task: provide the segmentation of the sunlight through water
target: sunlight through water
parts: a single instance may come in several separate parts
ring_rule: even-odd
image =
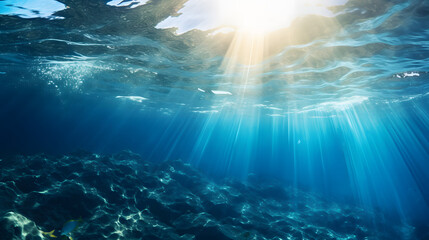
[[[209,235],[216,239],[429,239],[429,2],[420,0],[66,0],[43,0],[25,1],[3,0],[0,4],[0,166],[0,175],[0,237],[31,233],[31,229],[49,231],[53,224],[79,218],[73,214],[83,213],[84,220],[73,239],[97,239],[99,233],[106,239],[208,239]]]

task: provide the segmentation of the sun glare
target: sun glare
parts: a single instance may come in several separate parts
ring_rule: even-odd
[[[235,27],[239,31],[255,33],[266,33],[289,25],[295,17],[295,1],[287,0],[219,0],[219,9],[220,17],[225,25],[229,25]]]
[[[208,32],[209,40],[216,40],[218,34],[227,34],[226,38],[220,37],[219,45],[229,44],[220,67],[225,74],[225,82],[235,81],[240,87],[240,91],[244,94],[248,85],[262,81],[263,72],[270,66],[269,59],[289,44],[298,44],[306,41],[318,33],[322,34],[324,29],[337,28],[339,27],[334,19],[335,15],[332,7],[343,5],[349,0],[188,0],[178,12],[177,16],[171,16],[158,24],[155,28],[164,29],[174,28],[175,33],[179,35],[196,29]],[[316,23],[316,27],[308,29],[312,24],[309,19],[316,22],[318,16],[331,19]],[[294,27],[290,28],[297,18],[301,18]],[[314,16],[305,19],[304,16]],[[297,27],[300,23],[304,27]]]
[[[234,81],[243,86],[243,95],[246,90],[246,86],[251,82],[259,82],[268,64],[260,64],[279,49],[289,42],[299,41],[300,37],[305,36],[307,29],[294,28],[290,30],[287,29],[292,23],[296,19],[301,16],[319,14],[322,16],[332,16],[333,14],[327,7],[343,4],[348,0],[217,0],[217,9],[212,9],[217,12],[216,17],[222,27],[235,29],[235,32],[230,43],[221,67],[228,76],[234,75]],[[326,28],[332,27],[329,24],[335,25],[335,21],[327,22]]]

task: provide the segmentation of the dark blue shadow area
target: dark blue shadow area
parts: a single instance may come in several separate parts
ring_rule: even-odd
[[[153,159],[165,159],[167,152],[159,155],[152,150],[159,144],[165,130],[183,127],[179,120],[172,127],[173,117],[161,115],[155,112],[143,111],[139,106],[120,101],[79,95],[57,96],[53,93],[34,88],[22,88],[18,89],[2,89],[1,98],[1,153],[6,154],[28,154],[44,152],[54,154],[83,150],[98,152],[112,153],[128,149],[146,156],[153,156]],[[153,118],[154,114],[159,117]]]

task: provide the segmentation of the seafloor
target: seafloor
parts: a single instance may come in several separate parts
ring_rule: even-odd
[[[44,155],[3,157],[0,161],[0,238],[7,240],[24,239],[28,240],[49,239],[39,232],[62,228],[63,223],[71,219],[83,218],[83,223],[72,234],[74,240],[115,239],[194,239],[199,240],[250,239],[429,239],[429,235],[423,235],[424,230],[409,225],[391,222],[388,217],[380,213],[368,213],[357,207],[333,203],[313,194],[267,182],[254,176],[244,184],[234,180],[225,180],[221,183],[212,181],[186,163],[177,160],[158,163],[145,161],[139,156],[130,152],[104,156],[83,152],[60,156],[50,156]]]

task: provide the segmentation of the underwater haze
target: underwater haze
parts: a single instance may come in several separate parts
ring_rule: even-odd
[[[206,239],[429,239],[429,2],[424,0],[306,0],[247,0],[2,0],[0,7],[0,239],[56,239],[43,232],[58,230],[69,220],[81,219],[78,227],[63,237],[76,239]]]

